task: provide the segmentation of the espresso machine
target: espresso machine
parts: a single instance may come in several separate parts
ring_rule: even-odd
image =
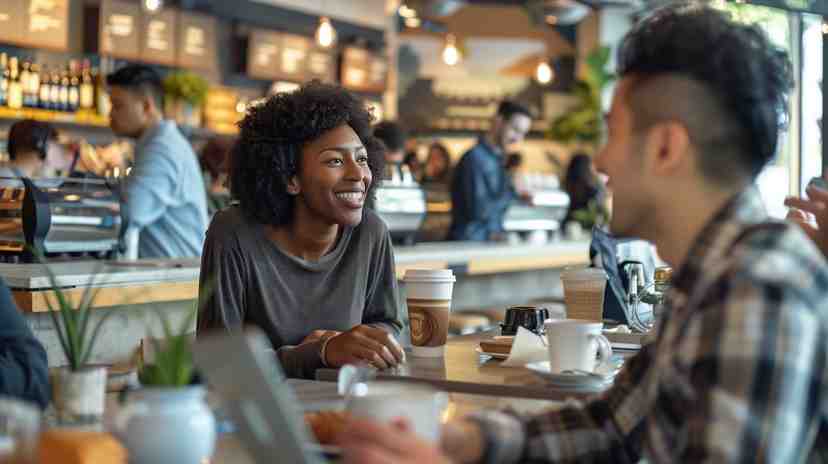
[[[0,188],[0,262],[15,263],[27,263],[35,261],[38,252],[50,260],[89,259],[112,259],[122,248],[124,227],[120,212],[119,197],[103,179],[74,178],[32,179],[12,179],[3,179]]]

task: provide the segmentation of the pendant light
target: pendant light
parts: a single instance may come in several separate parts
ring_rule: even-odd
[[[540,84],[545,85],[550,83],[554,78],[554,72],[546,59],[543,59],[538,65],[535,71],[535,78]]]
[[[447,34],[446,39],[445,45],[442,51],[442,58],[445,64],[450,66],[454,66],[460,62],[462,58],[462,54],[456,45],[456,37],[452,34]]]
[[[319,21],[319,24],[316,30],[315,37],[318,44],[324,48],[330,48],[336,41],[337,36],[336,31],[328,17],[322,16]]]
[[[163,6],[163,0],[142,0],[141,3],[143,10],[152,14],[159,12]]]

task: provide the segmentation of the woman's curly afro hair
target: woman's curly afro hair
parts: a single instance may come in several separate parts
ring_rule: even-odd
[[[293,219],[294,197],[287,192],[287,183],[299,170],[303,147],[326,132],[346,124],[350,126],[361,140],[367,151],[369,165],[374,179],[368,192],[368,198],[372,198],[375,186],[382,177],[384,166],[384,147],[372,134],[372,117],[363,101],[341,87],[313,81],[292,92],[275,94],[262,104],[250,108],[243,120],[239,123],[240,134],[231,156],[230,184],[232,196],[239,201],[239,206],[246,215],[257,222],[270,225],[285,225]]]

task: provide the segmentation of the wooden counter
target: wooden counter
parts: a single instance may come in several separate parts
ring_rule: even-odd
[[[197,298],[200,263],[198,259],[184,260],[141,260],[130,262],[107,262],[85,261],[58,262],[50,265],[59,286],[75,301],[79,301],[84,289],[91,285],[99,289],[94,307],[108,307],[152,303],[164,301],[183,301]],[[587,263],[589,242],[573,242],[563,241],[542,245],[515,245],[472,242],[435,242],[395,248],[397,278],[401,279],[408,268],[453,268],[458,275],[477,276],[556,268]],[[0,275],[11,289],[19,308],[26,312],[44,312],[48,310],[47,298],[54,301],[48,276],[43,266],[36,264],[0,264]]]

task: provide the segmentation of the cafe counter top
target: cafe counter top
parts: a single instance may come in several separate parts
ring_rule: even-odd
[[[92,286],[100,289],[95,302],[96,307],[151,303],[162,301],[177,301],[192,300],[197,297],[200,263],[199,259],[145,259],[133,261],[68,261],[49,264],[58,286],[64,289],[70,298],[79,298],[85,288]],[[401,279],[408,268],[452,268],[457,275],[479,276],[545,269],[557,269],[570,265],[587,263],[589,241],[559,241],[541,245],[520,244],[516,245],[473,242],[437,242],[395,247],[397,276]],[[51,282],[45,267],[38,264],[4,264],[0,265],[0,276],[12,290],[19,307],[25,312],[41,312],[49,310],[46,299],[50,297]]]

